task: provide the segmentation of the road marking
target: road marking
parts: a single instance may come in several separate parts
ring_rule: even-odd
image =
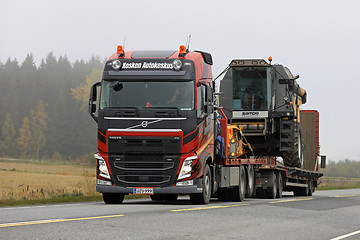
[[[232,205],[218,206],[205,207],[197,208],[182,209],[170,210],[172,212],[190,211],[204,210],[209,209],[228,208],[230,207],[247,206],[251,204],[249,204],[240,204],[236,205]]]
[[[0,224],[0,228],[18,226],[33,225],[40,224],[53,223],[64,222],[79,221],[86,220],[99,219],[110,218],[121,217],[125,215],[107,215],[105,216],[87,217],[81,218],[63,219],[56,219],[42,220],[36,221],[20,222],[10,223]]]
[[[334,238],[330,239],[331,240],[340,240],[354,235],[359,234],[360,234],[360,230],[358,231],[357,231],[347,234]]]
[[[340,198],[351,197],[355,197],[360,196],[360,195],[346,195],[342,196],[335,196],[333,197]]]
[[[269,202],[270,203],[282,203],[289,202],[304,201],[312,200],[315,198],[307,198],[303,199],[298,199],[284,200]]]
[[[21,209],[25,209],[40,208],[53,207],[51,208],[56,207],[70,206],[81,205],[85,205],[85,203],[80,203],[78,204],[61,204],[47,205],[31,206],[27,206],[11,207],[2,207],[1,206],[0,211],[3,210],[12,210],[17,209],[17,210]]]

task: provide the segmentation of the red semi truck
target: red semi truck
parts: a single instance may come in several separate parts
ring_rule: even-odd
[[[311,195],[317,185],[318,179],[322,174],[318,172],[318,111],[302,111],[310,117],[303,122],[303,132],[311,132],[301,136],[309,141],[307,149],[313,149],[312,156],[304,156],[304,163],[308,164],[308,169],[283,166],[276,156],[255,156],[251,142],[247,142],[243,127],[232,123],[232,119],[227,117],[216,103],[215,83],[212,76],[212,55],[202,51],[189,51],[182,45],[178,51],[124,51],[121,45],[106,62],[101,82],[94,84],[90,90],[89,113],[98,124],[98,152],[95,156],[97,164],[97,181],[96,188],[103,196],[104,202],[108,204],[122,203],[126,194],[149,194],[152,200],[176,200],[179,195],[190,195],[190,199],[193,204],[207,204],[212,196],[222,200],[243,201],[245,196],[259,195],[273,198],[282,196],[282,190],[293,191],[295,195]]]

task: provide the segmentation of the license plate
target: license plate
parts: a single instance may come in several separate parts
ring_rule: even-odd
[[[133,194],[144,195],[153,195],[154,193],[154,188],[152,187],[148,187],[144,188],[145,187],[141,188],[133,188]]]

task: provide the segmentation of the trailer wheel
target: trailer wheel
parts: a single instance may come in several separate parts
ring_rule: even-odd
[[[243,166],[240,166],[239,169],[239,186],[237,186],[230,191],[231,199],[233,201],[244,201],[247,184],[247,180],[245,170]]]
[[[252,197],[254,195],[255,189],[255,174],[254,167],[252,165],[248,165],[247,168],[247,183],[248,181],[246,192],[246,197]]]
[[[277,180],[278,184],[276,185],[278,185],[277,198],[281,198],[282,197],[283,185],[283,178],[281,173],[280,171],[277,175]]]
[[[313,182],[311,179],[308,183],[308,196],[312,196],[314,191]]]
[[[209,203],[211,195],[212,189],[212,179],[209,165],[206,165],[205,168],[202,180],[202,193],[195,193],[190,195],[190,199],[192,204],[205,204]]]
[[[271,199],[275,199],[278,193],[278,184],[277,180],[276,175],[273,171],[272,173],[271,180],[272,180],[272,184],[270,184],[274,187],[267,188],[266,191],[266,197]]]
[[[106,204],[121,204],[123,202],[124,198],[124,194],[118,193],[102,193],[103,199]]]

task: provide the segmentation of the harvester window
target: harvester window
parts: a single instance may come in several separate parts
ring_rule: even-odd
[[[234,70],[233,75],[233,110],[267,110],[267,84],[266,69],[243,68],[239,68]]]

